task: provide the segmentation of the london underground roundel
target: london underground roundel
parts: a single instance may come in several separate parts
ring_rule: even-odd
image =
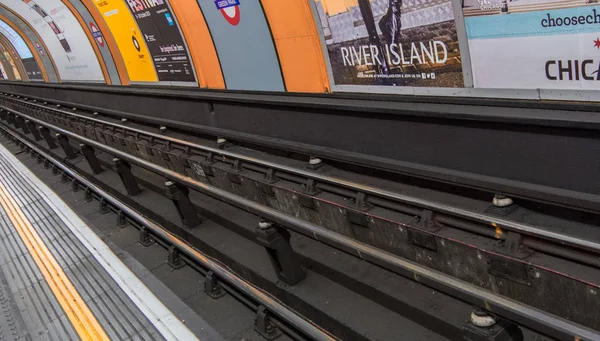
[[[215,4],[218,10],[219,9],[221,13],[228,23],[234,26],[238,25],[240,21],[240,11],[239,4],[240,6],[239,0],[215,0]]]
[[[104,47],[104,40],[101,33],[94,23],[90,22],[89,24],[92,35],[96,40],[100,47]]]

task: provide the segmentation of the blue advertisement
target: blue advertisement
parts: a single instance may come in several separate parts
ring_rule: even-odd
[[[554,0],[516,0],[512,1],[496,0],[465,0],[463,7],[475,87],[492,88],[559,89],[600,89],[600,7],[599,3],[567,1],[558,2]]]

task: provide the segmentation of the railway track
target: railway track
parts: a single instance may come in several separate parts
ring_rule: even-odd
[[[288,308],[275,298],[243,279],[221,263],[184,243],[167,229],[139,213],[110,193],[93,183],[73,169],[34,144],[25,140],[2,127],[0,133],[4,135],[6,142],[11,141],[18,145],[22,148],[21,152],[27,152],[40,163],[44,163],[46,168],[57,176],[61,177],[62,182],[71,183],[73,191],[82,191],[87,202],[98,201],[104,214],[113,213],[121,225],[128,225],[139,230],[141,235],[175,254],[177,258],[176,262],[185,263],[193,268],[205,277],[205,282],[210,282],[215,286],[205,287],[205,292],[209,294],[208,290],[213,289],[212,295],[217,294],[222,295],[227,293],[236,298],[247,308],[257,314],[256,325],[263,323],[261,333],[265,333],[265,339],[269,339],[269,334],[277,335],[284,334],[291,340],[325,340],[330,341],[338,339],[297,313]]]
[[[474,200],[460,200],[458,196],[413,190],[408,185],[400,191],[386,190],[351,179],[348,173],[314,163],[307,167],[301,162],[237,147],[230,141],[220,140],[218,146],[211,146],[200,139],[192,142],[168,127],[156,127],[153,133],[147,125],[70,108],[66,109],[48,104],[9,96],[3,98],[1,118],[29,134],[42,126],[60,135],[58,140],[71,139],[92,147],[214,198],[232,205],[303,235],[344,251],[366,261],[407,277],[466,302],[478,305],[525,326],[560,339],[571,339],[575,336],[585,339],[596,339],[598,332],[557,317],[562,311],[542,312],[576,292],[588,295],[598,286],[592,279],[597,275],[599,246],[593,226],[537,214],[537,224],[525,223],[510,215],[515,208],[497,210]],[[505,293],[493,293],[473,278],[465,278],[473,274],[460,274],[456,267],[485,257],[485,273],[500,277],[505,285],[529,280],[527,287],[543,287],[558,279],[570,287],[547,303],[522,299],[527,305],[521,304]],[[387,237],[399,237],[411,247],[403,253],[385,240],[364,237],[365,229],[372,234],[380,233]],[[431,257],[445,259],[447,245],[452,245],[457,264],[449,267],[439,266]],[[302,210],[284,208],[261,196],[257,193],[285,202],[287,193]],[[579,316],[562,316],[596,329],[594,322]],[[592,309],[599,302],[586,296],[577,304]],[[389,234],[384,230],[390,222],[407,236]],[[524,275],[512,272],[512,265],[526,270]],[[341,225],[342,218],[351,233],[334,227]],[[436,200],[410,195],[411,191],[432,197]],[[47,139],[46,134],[32,135],[33,139]],[[243,186],[248,184],[256,189],[254,193]],[[314,211],[330,216],[326,219],[317,215]],[[340,211],[340,216],[334,217],[332,211]]]

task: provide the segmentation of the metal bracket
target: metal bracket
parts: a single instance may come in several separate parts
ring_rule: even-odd
[[[57,139],[66,156],[67,159],[71,159],[75,158],[77,153],[76,152],[69,143],[69,140],[67,136],[57,133],[56,136]]]
[[[420,217],[416,217],[415,220],[418,222],[417,227],[418,227],[425,230],[436,230],[436,226],[434,218],[434,212],[430,210],[424,209]]]
[[[21,128],[25,134],[29,134],[30,132],[29,128],[25,121],[23,117],[19,117],[19,124]]]
[[[185,266],[185,262],[183,260],[180,256],[179,252],[176,248],[176,247],[172,245],[169,248],[168,261],[167,261],[170,266],[174,269],[178,269],[184,266]]]
[[[358,192],[358,193],[355,199],[355,208],[361,211],[368,211],[371,207],[371,206],[368,202],[366,193]]]
[[[13,124],[14,126],[15,117],[13,113],[9,112],[7,114],[7,118],[6,120],[8,124]]]
[[[20,128],[19,121],[19,116],[15,115],[12,115],[12,122],[14,126],[16,129]]]
[[[40,125],[39,129],[48,146],[48,148],[52,150],[53,149],[57,148],[57,146],[54,140],[50,134],[50,132],[48,128],[41,126]]]
[[[144,226],[143,225],[140,229],[140,237],[139,241],[141,245],[146,246],[146,247],[151,245],[154,244],[154,240],[151,238],[151,234],[149,232],[148,228]]]
[[[316,180],[312,179],[307,179],[307,181],[303,184],[302,185],[302,191],[306,194],[313,196],[317,195],[320,191],[317,187],[316,184]]]
[[[255,325],[254,329],[263,337],[268,340],[273,340],[279,337],[282,333],[280,329],[269,319],[271,319],[270,314],[264,306],[260,305],[257,311],[257,315],[255,321]]]
[[[85,200],[87,202],[91,202],[93,199],[93,194],[91,190],[92,189],[87,188],[85,191],[84,201]]]
[[[497,249],[501,253],[521,259],[527,258],[532,254],[532,250],[528,248],[522,244],[523,238],[521,234],[512,231],[508,231],[504,240]]]
[[[214,174],[213,167],[208,164],[201,164],[201,168],[208,179],[208,177],[210,177],[214,176]]]
[[[208,271],[205,276],[204,289],[205,293],[210,297],[214,299],[220,298],[226,294],[219,282],[217,278],[212,271]]]
[[[314,198],[312,197],[307,196],[303,195],[298,195],[298,199],[301,206],[314,210],[318,209],[317,208],[316,202]]]
[[[196,227],[202,223],[202,221],[199,216],[193,204],[189,198],[189,189],[184,186],[172,181],[165,182],[166,192],[167,196],[172,200],[176,208],[182,222],[186,226],[191,228]]]
[[[526,285],[531,287],[533,274],[530,268],[526,263],[515,260],[515,259],[499,255],[488,254],[488,272],[493,275],[502,278]]]
[[[519,326],[509,321],[494,316],[490,325],[481,322],[486,322],[489,317],[484,316],[479,320],[475,320],[472,313],[471,319],[464,323],[462,330],[462,340],[469,341],[523,341],[524,339],[523,333]]]
[[[408,239],[410,243],[433,251],[437,251],[437,245],[435,235],[430,233],[412,228],[407,228]]]
[[[262,182],[258,182],[258,184],[260,188],[262,193],[269,196],[274,197],[275,195],[272,185],[269,183]]]
[[[515,211],[519,206],[514,203],[512,199],[507,197],[501,193],[495,193],[493,201],[493,205],[489,206],[484,212],[502,216],[506,216]]]
[[[240,160],[239,159],[235,159],[231,166],[232,171],[239,173],[243,171],[242,164]]]
[[[232,183],[238,184],[239,185],[242,183],[241,178],[239,174],[235,173],[228,172],[227,175],[228,180]]]
[[[131,165],[126,161],[118,158],[114,158],[113,161],[115,163],[116,169],[128,194],[132,196],[139,195],[142,191],[139,186],[136,180],[131,171]]]
[[[82,154],[87,161],[94,174],[98,174],[102,173],[103,169],[95,153],[95,152],[94,148],[88,145],[84,144],[80,144],[80,150]]]
[[[317,206],[315,201],[314,196],[318,194],[320,191],[316,186],[316,181],[313,179],[308,179],[301,187],[303,193],[308,195],[298,195],[299,202],[301,206],[311,209],[316,210]]]
[[[292,248],[290,241],[291,236],[288,230],[271,222],[261,221],[256,231],[256,234],[258,243],[265,247],[270,260],[279,279],[290,285],[294,285],[305,279],[305,274],[300,264],[298,257]]]
[[[276,176],[275,174],[275,170],[273,168],[269,168],[265,174],[264,179],[265,182],[271,184],[276,182],[279,180]]]
[[[28,127],[30,132],[31,132],[33,137],[35,141],[38,141],[42,139],[42,137],[40,133],[36,128],[35,124],[29,120],[26,120],[25,123]]]
[[[347,209],[346,211],[346,215],[347,219],[350,224],[359,226],[365,228],[369,227],[368,226],[368,222],[367,215],[361,212],[358,212],[353,210]]]
[[[214,160],[214,154],[212,152],[208,152],[210,153],[207,153],[206,160],[205,159],[206,164],[213,164],[217,161]]]
[[[108,202],[103,198],[101,198],[99,202],[99,211],[101,214],[105,214],[109,212],[110,210],[108,206]]]
[[[123,211],[119,211],[117,215],[117,226],[123,228],[127,226],[127,221],[126,216]]]
[[[71,188],[73,192],[78,192],[80,188],[79,185],[79,183],[74,179],[71,184]]]

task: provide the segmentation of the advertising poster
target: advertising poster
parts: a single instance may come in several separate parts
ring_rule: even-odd
[[[460,87],[464,86],[461,59],[451,0],[427,1],[377,0],[315,0],[324,34],[335,85],[369,85],[425,87]]]
[[[54,61],[62,81],[104,81],[104,77],[99,63],[92,47],[85,33],[77,20],[67,7],[59,0],[45,0],[37,2],[32,0],[2,0],[6,5],[27,21],[44,41]]]
[[[463,9],[471,58],[475,87],[494,88],[547,89],[596,89],[600,88],[600,6],[596,1],[517,0],[512,1],[492,0],[464,0]]]
[[[93,0],[93,3],[102,15],[117,44],[119,51],[123,57],[130,80],[136,82],[155,82],[158,80],[150,54],[143,35],[140,31],[124,0]]]
[[[168,81],[195,82],[195,77],[188,52],[177,22],[174,15],[167,4],[166,0],[155,0],[151,1],[137,0],[126,0],[127,4],[137,23],[142,33],[153,59],[153,61],[159,81]]]
[[[221,65],[227,89],[244,90],[285,91],[282,73],[271,33],[259,0],[197,0],[210,30]]]
[[[31,52],[29,48],[25,42],[21,37],[14,29],[4,22],[0,20],[0,33],[3,37],[9,41],[16,51],[18,55],[21,60],[27,74],[29,80],[39,81],[43,81],[43,76],[40,69]]]

